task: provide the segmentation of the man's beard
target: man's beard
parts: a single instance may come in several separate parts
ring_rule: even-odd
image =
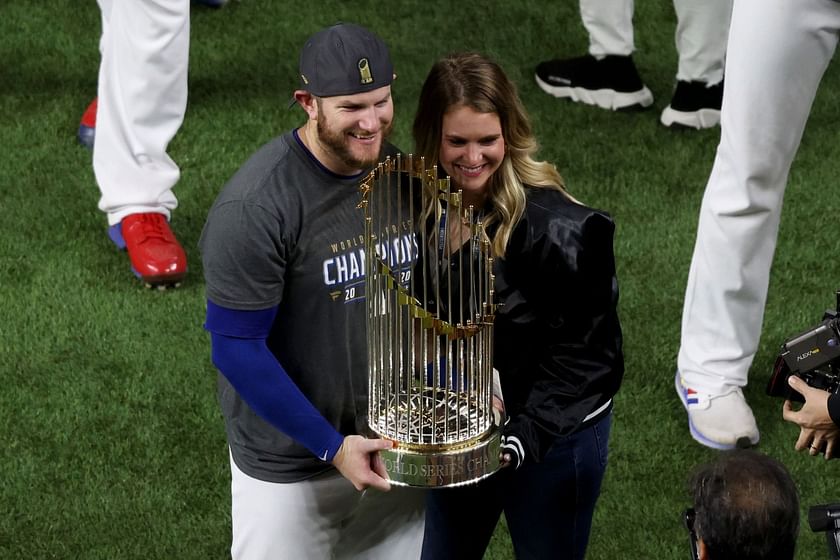
[[[319,142],[338,159],[347,166],[354,169],[364,169],[376,165],[380,160],[380,154],[382,143],[390,134],[393,123],[389,122],[381,131],[381,140],[376,150],[365,157],[358,157],[351,152],[347,135],[353,129],[348,129],[337,131],[332,128],[326,117],[319,115],[317,122],[317,127]]]

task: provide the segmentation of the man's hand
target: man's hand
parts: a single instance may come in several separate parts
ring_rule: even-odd
[[[390,491],[390,485],[385,467],[378,451],[385,449],[390,449],[393,445],[392,441],[381,439],[368,439],[358,435],[351,435],[345,437],[343,442],[333,459],[332,463],[342,475],[350,481],[358,491],[371,487],[383,491]]]
[[[788,384],[805,398],[805,402],[799,410],[794,410],[791,401],[786,400],[783,406],[783,418],[800,426],[800,434],[794,448],[799,451],[807,449],[812,456],[819,455],[823,450],[826,459],[832,458],[834,452],[834,448],[840,434],[840,430],[831,419],[828,412],[828,392],[808,386],[803,380],[791,374],[788,380]]]

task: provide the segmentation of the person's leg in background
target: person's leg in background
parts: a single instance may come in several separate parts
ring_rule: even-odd
[[[660,121],[666,126],[675,125],[699,129],[716,126],[719,122],[724,80],[724,64],[727,40],[733,0],[706,0],[702,2],[691,0],[673,0],[678,22],[675,37],[676,47],[679,57],[676,88],[669,105],[663,110]]]
[[[98,98],[94,98],[89,104],[82,115],[77,132],[77,138],[80,144],[88,149],[92,149],[95,141],[96,115]],[[191,0],[191,4],[204,6],[216,9],[221,8],[227,4],[229,0]],[[105,23],[103,22],[103,30]]]
[[[733,8],[725,72],[726,84],[723,95],[721,140],[701,205],[696,243],[689,272],[682,319],[682,331],[675,385],[688,415],[690,432],[696,441],[713,448],[725,449],[758,443],[759,434],[755,419],[741,392],[757,349],[788,172],[799,144],[820,80],[836,48],[840,23],[840,3],[829,0],[794,2],[787,0],[738,0]]]
[[[189,0],[140,0],[130,2],[99,0],[103,21],[96,121],[96,139],[93,150],[93,168],[102,195],[98,207],[108,215],[109,234],[118,247],[127,249],[134,273],[149,285],[177,284],[185,275],[187,267],[186,256],[167,223],[177,202],[172,190],[180,175],[179,168],[165,151],[183,121],[187,98],[187,74],[189,47]]]
[[[589,35],[589,54],[581,57],[547,60],[536,67],[535,76],[538,86],[550,95],[613,110],[649,107],[653,102],[653,96],[641,80],[632,58],[635,49],[632,19],[634,8],[633,0],[580,0],[580,12],[583,23]]]

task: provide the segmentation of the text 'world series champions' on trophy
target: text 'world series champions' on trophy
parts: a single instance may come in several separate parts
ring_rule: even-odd
[[[493,262],[489,240],[482,224],[480,210],[462,206],[462,192],[451,193],[449,179],[438,179],[436,166],[426,169],[423,159],[399,155],[380,164],[362,182],[362,204],[365,214],[365,260],[369,372],[368,425],[377,436],[394,441],[394,448],[380,452],[392,484],[422,487],[447,487],[475,483],[499,469],[499,419],[493,409],[492,341],[494,306]]]

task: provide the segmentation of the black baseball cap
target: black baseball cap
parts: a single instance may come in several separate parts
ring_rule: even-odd
[[[299,68],[301,80],[300,88],[318,97],[349,95],[370,91],[389,85],[394,79],[393,67],[387,46],[379,37],[361,26],[349,23],[338,23],[314,34],[306,42],[300,54]]]

